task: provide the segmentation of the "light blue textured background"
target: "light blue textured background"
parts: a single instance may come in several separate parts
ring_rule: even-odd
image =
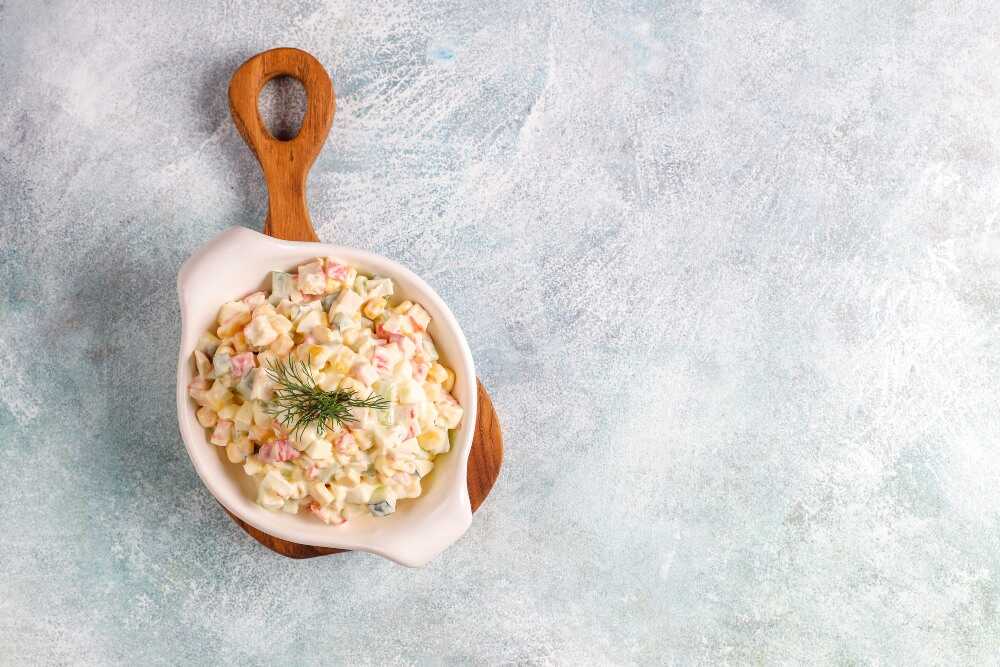
[[[498,664],[993,663],[1000,652],[1000,344],[1000,4],[993,2],[627,2],[359,2],[5,2],[0,14],[0,663],[402,664],[436,662]],[[177,433],[173,397],[178,318],[174,284],[177,267],[201,243],[234,224],[259,229],[266,205],[258,168],[232,126],[224,91],[234,68],[254,53],[281,44],[312,51],[330,70],[340,102],[330,139],[312,172],[310,199],[320,238],[397,258],[428,279],[456,311],[504,425],[507,444],[504,474],[467,535],[424,570],[410,570],[362,553],[294,563],[263,550],[227,519],[194,474]]]

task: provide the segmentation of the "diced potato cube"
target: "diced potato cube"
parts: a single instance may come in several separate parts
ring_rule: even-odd
[[[447,378],[447,371],[440,363],[433,363],[430,368],[427,375],[427,381],[442,384]]]
[[[252,425],[248,434],[251,439],[256,442],[262,442],[268,439],[272,434],[271,426],[262,426],[254,424],[256,425]]]
[[[265,427],[269,427],[272,423],[273,419],[272,415],[266,410],[264,403],[260,400],[252,401],[253,409],[253,420],[254,424]]]
[[[224,406],[230,397],[230,393],[228,387],[220,381],[216,380],[206,394],[207,405],[217,412]]]
[[[460,422],[464,412],[463,408],[456,402],[445,402],[437,404],[438,414],[437,425],[447,429],[452,429],[457,427]]]
[[[245,309],[237,313],[230,318],[222,321],[216,332],[219,337],[223,338],[231,336],[241,329],[251,321],[251,314],[249,308],[241,302],[236,302]]]
[[[423,307],[418,304],[416,304],[406,313],[410,320],[413,324],[415,329],[422,331],[426,330],[431,320],[430,316]]]
[[[363,302],[362,297],[350,289],[343,289],[331,308],[329,315],[332,320],[337,313],[349,315],[352,315],[358,312]]]
[[[332,459],[332,443],[324,439],[317,439],[309,446],[306,452],[313,460],[328,460]]]
[[[320,295],[325,292],[327,283],[322,260],[318,260],[298,267],[298,273],[297,284],[298,290],[304,294],[316,295]]]
[[[387,375],[391,375],[403,357],[399,345],[393,344],[379,346],[374,350],[372,358],[372,364],[380,374]]]
[[[239,452],[239,447],[235,442],[231,442],[225,445],[225,450],[227,458],[231,463],[242,463],[244,459]]]
[[[210,408],[206,407],[202,407],[197,410],[196,416],[199,422],[204,428],[213,428],[217,422],[218,418],[217,414]]]
[[[272,469],[268,471],[261,483],[261,489],[267,489],[285,498],[292,496],[295,492],[295,487],[291,484],[278,472]]]
[[[310,494],[321,506],[325,506],[334,502],[334,496],[325,484],[317,481],[310,484],[309,488]]]
[[[428,381],[423,384],[423,390],[428,400],[436,403],[444,399],[445,392],[439,383],[435,383]]]
[[[251,386],[250,398],[254,400],[255,404],[260,401],[269,401],[273,396],[274,383],[267,371],[263,369],[259,369],[254,373]]]
[[[408,337],[404,337],[397,341],[397,343],[402,353],[404,359],[412,359],[416,352],[416,344]]]
[[[363,275],[358,275],[355,279],[352,287],[357,293],[363,297],[363,299],[367,299],[367,288],[368,278]]]
[[[219,338],[209,332],[204,332],[200,337],[195,348],[208,356],[214,355],[214,354],[220,343]]]
[[[344,375],[336,372],[323,372],[325,373],[320,373],[317,379],[317,386],[324,391],[331,391],[337,388],[344,377]]]
[[[248,402],[241,405],[234,415],[234,420],[237,431],[245,432],[249,430],[251,425],[253,422],[253,407],[252,403]]]
[[[370,499],[376,487],[373,485],[365,483],[361,483],[351,488],[347,489],[346,498],[346,502],[351,503],[367,503]]]
[[[347,346],[351,347],[353,349],[357,347],[365,330],[358,328],[343,330],[342,337],[342,343]]]
[[[419,338],[419,345],[421,349],[421,354],[430,362],[434,362],[439,359],[439,355],[435,346],[429,336],[421,335]]]
[[[317,342],[323,344],[340,344],[342,340],[339,330],[335,332],[325,325],[321,325],[313,328],[310,333]]]
[[[243,331],[242,330],[236,332],[231,339],[232,344],[236,352],[242,353],[248,350],[249,346],[245,338]]]
[[[381,297],[379,298],[372,298],[365,302],[362,308],[362,312],[365,317],[373,320],[384,312],[386,305],[386,299]]]
[[[255,456],[249,456],[244,465],[244,471],[247,475],[252,476],[262,473],[266,469],[262,462]]]
[[[283,315],[272,315],[268,317],[268,321],[272,328],[280,334],[283,333],[290,333],[293,328],[293,322]]]
[[[370,279],[367,284],[367,295],[368,299],[375,299],[381,297],[388,297],[394,295],[394,286],[392,280],[388,278]]]
[[[308,426],[300,431],[297,436],[291,440],[291,444],[299,451],[304,451],[316,441],[323,439],[319,432],[315,426]]]
[[[357,396],[365,397],[369,394],[367,387],[356,379],[349,377],[345,377],[340,383],[339,388],[348,391],[354,391]]]
[[[362,362],[355,365],[351,370],[351,375],[365,385],[370,385],[377,380],[379,376],[378,373],[372,365],[366,362]]]
[[[262,290],[249,295],[242,300],[251,310],[255,309],[265,304],[267,300],[267,296]]]
[[[194,355],[197,374],[199,377],[208,378],[212,371],[212,365],[206,354],[199,350],[195,350]]]
[[[220,419],[217,423],[210,438],[211,443],[218,446],[225,446],[230,440],[232,434],[233,422],[228,420]]]
[[[269,350],[279,357],[287,356],[291,351],[294,346],[294,341],[290,335],[286,334],[280,334],[270,346]]]
[[[354,330],[358,329],[360,325],[351,315],[343,313],[335,313],[330,318],[331,325],[336,327],[341,334],[346,335],[348,330]]]
[[[291,274],[279,271],[271,271],[271,295],[270,299],[275,302],[279,302],[283,299],[290,297],[295,290],[295,280]]]
[[[356,342],[354,348],[359,355],[364,358],[371,358],[378,344],[378,339],[368,337],[366,338],[359,338]],[[366,334],[369,330],[365,330]]]
[[[220,325],[224,324],[236,317],[250,316],[251,308],[247,304],[241,301],[231,301],[222,305],[218,313],[217,320]],[[250,321],[248,317],[246,321]]]
[[[434,427],[438,416],[437,406],[429,400],[423,403],[419,404],[417,411],[417,418],[419,430],[424,431]],[[432,385],[435,387],[440,388],[440,385]]]
[[[354,351],[344,345],[337,347],[334,353],[328,362],[334,372],[346,375],[350,370],[354,364],[357,357]]]
[[[271,489],[261,486],[258,490],[257,502],[266,509],[272,510],[278,510],[284,507],[285,501],[281,496]]]
[[[356,270],[349,266],[341,263],[331,258],[327,258],[326,261],[325,271],[327,276],[343,284],[353,284],[356,274]]]
[[[258,348],[265,347],[269,345],[277,339],[279,334],[274,328],[271,323],[272,318],[277,316],[263,316],[252,319],[243,332],[247,342],[251,345]]]
[[[338,348],[333,346],[323,345],[313,345],[308,347],[309,363],[315,369],[322,369],[335,354]]]
[[[326,322],[326,317],[322,311],[316,310],[311,310],[303,315],[299,320],[295,330],[298,333],[308,334],[313,328],[320,326],[325,326]]]
[[[398,399],[400,403],[407,404],[419,404],[426,401],[426,396],[420,383],[412,380],[403,380],[398,382]]]
[[[213,374],[216,378],[231,372],[231,354],[233,350],[227,346],[221,345],[217,348],[212,360]]]
[[[262,317],[272,316],[278,314],[274,307],[268,303],[264,304],[259,306],[254,309],[252,315],[253,318]]]
[[[358,448],[362,451],[366,451],[370,449],[374,443],[373,442],[373,438],[370,432],[365,430],[354,431],[353,435]]]

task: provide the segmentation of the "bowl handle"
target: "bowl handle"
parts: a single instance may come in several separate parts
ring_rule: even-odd
[[[265,234],[282,239],[298,241],[319,241],[311,225],[306,198],[306,183],[308,172],[326,140],[335,110],[335,98],[330,78],[320,62],[309,53],[293,48],[277,48],[253,56],[239,67],[231,79],[228,92],[231,113],[236,126],[261,166],[269,196],[268,213],[264,228]],[[299,133],[291,140],[278,140],[271,135],[264,125],[258,110],[258,97],[265,84],[273,78],[285,75],[294,77],[303,84],[307,97],[307,107]]]

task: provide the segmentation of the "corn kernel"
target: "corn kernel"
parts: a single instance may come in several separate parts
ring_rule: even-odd
[[[370,319],[374,319],[385,311],[387,300],[383,297],[368,300],[364,305],[362,309],[364,316]]]
[[[394,312],[401,314],[404,314],[408,312],[410,308],[412,308],[413,304],[410,300],[405,300],[393,308]]]
[[[455,374],[451,369],[445,368],[445,370],[447,373],[447,377],[444,382],[441,383],[446,392],[451,392],[454,386],[455,380]]]

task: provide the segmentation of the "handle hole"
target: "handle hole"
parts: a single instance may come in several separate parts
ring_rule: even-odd
[[[270,80],[264,86],[258,98],[258,111],[265,127],[272,137],[281,141],[288,141],[297,137],[303,122],[307,105],[307,94],[302,82],[291,76],[283,75]]]

